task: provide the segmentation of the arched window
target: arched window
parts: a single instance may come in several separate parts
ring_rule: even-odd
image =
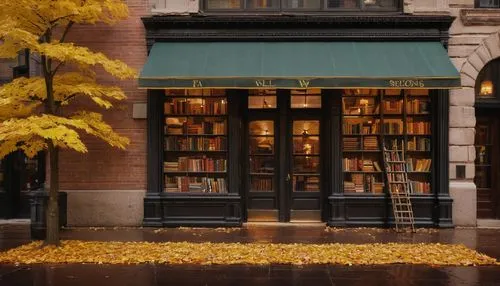
[[[476,80],[475,88],[475,92],[476,98],[500,98],[500,57],[488,63],[480,72]]]

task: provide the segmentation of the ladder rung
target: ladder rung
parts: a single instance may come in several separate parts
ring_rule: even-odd
[[[387,161],[387,163],[393,163],[402,164],[407,162],[404,161]]]
[[[392,184],[405,184],[409,182],[407,181],[393,181],[388,183]]]
[[[406,173],[406,171],[387,171],[387,173]]]

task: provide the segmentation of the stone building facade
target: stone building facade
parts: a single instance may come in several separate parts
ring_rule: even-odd
[[[105,119],[110,122],[118,132],[130,138],[132,143],[126,151],[114,150],[91,138],[87,139],[89,154],[79,154],[72,152],[64,152],[61,156],[61,188],[68,193],[68,224],[74,226],[94,226],[141,225],[144,216],[143,201],[147,187],[147,152],[146,148],[147,128],[144,111],[147,95],[146,91],[137,88],[137,82],[132,80],[120,84],[125,90],[128,96],[127,101],[110,111],[105,111]],[[453,225],[476,226],[476,187],[474,183],[475,168],[474,163],[476,157],[474,145],[474,138],[476,121],[474,103],[476,78],[483,67],[490,61],[500,56],[500,40],[499,36],[500,10],[491,9],[475,9],[474,0],[404,0],[404,13],[411,15],[450,15],[456,17],[451,27],[448,45],[449,56],[461,74],[462,88],[450,91],[449,124],[449,181],[450,193],[453,200]],[[201,13],[199,0],[127,0],[130,11],[130,18],[110,28],[106,26],[77,26],[71,33],[71,40],[124,61],[140,71],[146,60],[147,56],[145,30],[141,17],[156,15],[191,15]],[[115,85],[113,80],[102,75],[101,82]]]

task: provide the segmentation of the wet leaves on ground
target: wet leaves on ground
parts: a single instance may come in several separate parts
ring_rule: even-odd
[[[214,243],[168,242],[163,243],[145,242],[105,242],[68,240],[62,242],[60,247],[41,247],[41,242],[35,242],[27,244],[0,254],[0,263],[19,264],[58,263],[130,264],[154,263],[159,264],[252,264],[256,265],[273,264],[289,264],[296,265],[319,264],[362,265],[397,264],[423,264],[439,266],[478,265],[500,265],[495,259],[479,253],[462,245],[431,243],[410,244],[398,243],[346,244],[335,243],[331,244],[288,244],[266,243]]]

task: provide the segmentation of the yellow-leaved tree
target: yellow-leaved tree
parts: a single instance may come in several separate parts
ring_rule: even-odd
[[[36,155],[39,151],[46,150],[50,166],[49,198],[47,208],[47,231],[45,245],[59,245],[59,214],[58,203],[59,181],[59,150],[70,149],[80,152],[88,152],[79,135],[86,133],[101,139],[110,145],[123,149],[129,144],[129,140],[113,131],[110,125],[104,122],[101,114],[82,109],[78,105],[68,108],[76,98],[87,98],[100,107],[107,109],[112,107],[112,101],[125,99],[125,94],[119,87],[97,84],[94,68],[99,67],[113,76],[120,79],[134,78],[137,72],[118,60],[112,60],[102,54],[66,41],[67,35],[73,25],[113,24],[128,17],[128,6],[121,0],[0,0],[0,58],[15,58],[18,53],[27,49],[33,55],[37,55],[41,70],[41,76],[26,78],[18,78],[0,87],[0,159],[13,151],[21,150],[29,157]]]

